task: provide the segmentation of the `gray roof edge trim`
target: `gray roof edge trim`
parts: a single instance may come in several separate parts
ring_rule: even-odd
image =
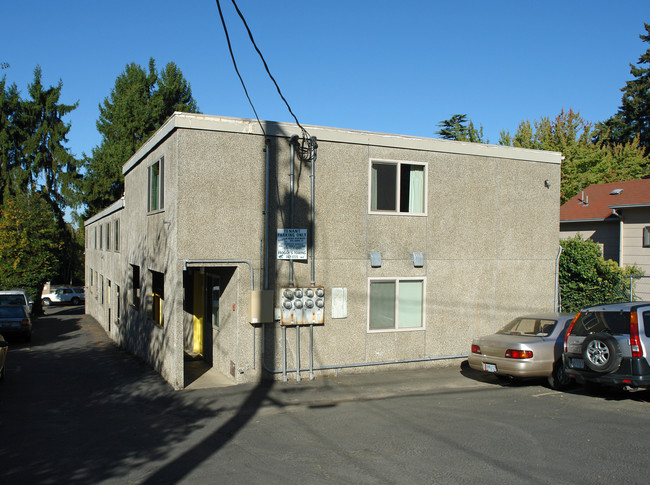
[[[557,164],[561,164],[562,156],[561,152],[554,152],[476,143],[462,142],[441,139],[392,134],[308,125],[303,125],[310,135],[315,136],[320,141],[381,146],[393,148],[413,149],[438,152]],[[289,138],[295,134],[299,134],[299,128],[294,123],[266,121],[259,121],[250,119],[179,112],[175,112],[125,164],[122,171],[125,175],[158,144],[175,129],[190,129],[225,132],[263,136],[262,130],[259,125],[263,126],[267,136],[284,137]]]
[[[176,128],[177,115],[181,112],[175,112],[138,150],[136,152],[123,166],[122,171],[123,175],[125,175],[135,166],[156,146]]]
[[[120,199],[109,206],[105,209],[101,211],[84,222],[84,226],[87,226],[110,215],[123,209],[125,206],[124,198],[120,198]]]

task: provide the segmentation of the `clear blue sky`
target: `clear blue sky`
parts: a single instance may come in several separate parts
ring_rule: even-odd
[[[578,110],[587,121],[602,121],[616,112],[621,100],[620,90],[631,77],[629,68],[649,46],[640,40],[644,21],[650,23],[650,0],[547,0],[543,2],[492,0],[443,1],[329,0],[239,0],[238,4],[284,94],[301,123],[420,136],[434,136],[438,123],[456,113],[465,113],[483,128],[491,143],[497,143],[501,129],[514,132],[521,121],[556,116],[562,108]],[[146,66],[153,56],[159,69],[172,60],[178,65],[190,83],[201,112],[208,114],[250,118],[254,117],[231,63],[215,0],[119,0],[100,2],[89,0],[0,0],[2,22],[0,60],[11,65],[2,72],[10,83],[16,83],[25,98],[36,64],[41,66],[46,87],[63,80],[62,102],[80,105],[66,120],[72,123],[68,147],[75,156],[89,151],[101,141],[95,126],[99,106],[128,62]],[[253,49],[230,1],[221,0],[238,63],[261,120],[292,121]]]

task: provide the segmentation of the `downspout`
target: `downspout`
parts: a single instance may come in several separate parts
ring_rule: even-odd
[[[270,198],[270,138],[265,138],[266,165],[265,166],[266,173],[265,174],[265,209],[264,213],[265,217],[264,228],[264,237],[265,241],[264,256],[264,289],[268,291],[269,285],[269,220]]]
[[[315,201],[315,162],[316,156],[317,140],[314,135],[311,139],[312,143],[310,144],[311,158],[311,214],[310,229],[312,241],[311,248],[311,285],[315,286],[315,240],[316,242],[315,233],[315,209],[314,205]]]
[[[290,205],[289,224],[289,228],[293,230],[294,224],[294,202],[295,166],[295,147],[298,142],[298,135],[293,135],[290,140]],[[294,287],[294,263],[292,258],[288,261],[290,266],[289,271],[289,286]]]
[[[623,235],[624,231],[623,222],[623,217],[616,209],[612,209],[612,215],[618,217],[619,221],[619,244],[618,259],[619,267],[623,267],[624,261],[623,262],[624,248],[624,240]]]
[[[561,245],[559,245],[559,249],[558,254],[556,260],[555,283],[554,302],[554,307],[555,311],[559,312],[561,308],[560,294],[559,289],[559,264],[561,255],[563,250]]]

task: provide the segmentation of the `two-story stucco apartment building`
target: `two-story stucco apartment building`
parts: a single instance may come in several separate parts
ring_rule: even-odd
[[[341,369],[370,371],[389,362],[397,367],[443,365],[466,356],[473,336],[492,332],[518,314],[554,308],[559,217],[560,153],[309,126],[306,138],[296,125],[192,114],[176,113],[124,164],[125,196],[86,222],[86,309],[117,343],[147,361],[176,388],[184,388],[187,356],[198,357],[236,383],[254,381],[266,376],[295,379],[334,373]]]

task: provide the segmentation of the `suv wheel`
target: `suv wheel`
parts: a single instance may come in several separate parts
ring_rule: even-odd
[[[73,297],[71,301],[72,305],[79,305],[80,303],[80,302],[79,298],[75,297]]]
[[[43,301],[42,302],[43,306],[50,306],[51,304],[51,300],[49,298],[45,298],[41,300]]]
[[[622,359],[621,353],[619,349],[616,341],[611,335],[600,333],[596,333],[586,337],[583,343],[582,354],[585,363],[588,368],[595,372],[604,373],[608,373],[618,369]]]

